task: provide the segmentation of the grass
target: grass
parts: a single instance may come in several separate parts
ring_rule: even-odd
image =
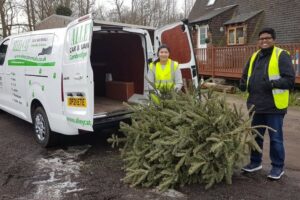
[[[300,92],[298,91],[292,91],[291,93],[290,91],[289,102],[289,106],[293,106],[300,107]],[[237,90],[236,94],[233,96],[247,100],[247,92],[242,92],[239,90]]]
[[[289,102],[289,106],[299,106],[300,108],[300,92],[299,92],[294,91],[290,93]]]

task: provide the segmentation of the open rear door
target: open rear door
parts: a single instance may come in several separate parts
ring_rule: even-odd
[[[188,85],[191,81],[196,88],[198,85],[198,75],[195,58],[190,34],[188,26],[182,22],[177,22],[179,23],[170,24],[156,30],[154,38],[154,49],[156,53],[158,48],[162,44],[166,44],[170,49],[170,58],[178,62],[182,73],[183,79],[185,79]]]
[[[62,87],[63,91],[62,99],[64,102],[65,114],[69,123],[74,127],[82,130],[93,131],[94,98],[94,90],[93,73],[90,61],[90,55],[92,36],[93,24],[92,15],[90,14],[73,21],[67,27],[64,50],[63,61]]]

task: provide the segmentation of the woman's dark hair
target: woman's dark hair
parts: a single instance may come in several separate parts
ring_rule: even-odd
[[[159,46],[157,52],[157,56],[158,56],[161,49],[167,49],[170,53],[170,48],[165,44],[163,44]],[[154,61],[154,65],[155,64],[160,61],[159,57]]]

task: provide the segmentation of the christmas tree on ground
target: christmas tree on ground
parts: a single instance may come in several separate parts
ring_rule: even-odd
[[[258,133],[251,125],[251,116],[246,116],[234,105],[230,105],[226,103],[225,96],[216,94],[210,90],[206,91],[200,98],[199,94],[196,90],[188,91],[176,93],[168,91],[161,94],[151,94],[148,103],[144,105],[129,105],[129,108],[133,111],[131,124],[121,123],[121,131],[125,135],[124,139],[114,135],[109,140],[113,146],[118,145],[122,142],[121,154],[124,161],[126,175],[123,180],[132,186],[153,187],[157,187],[163,191],[169,188],[195,183],[204,183],[208,189],[213,185],[224,180],[231,185],[234,170],[241,167],[247,159],[251,150],[254,149],[261,151],[254,139]]]

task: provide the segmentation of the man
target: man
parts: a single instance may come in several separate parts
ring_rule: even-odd
[[[252,55],[245,67],[243,73],[240,83],[240,89],[243,91],[248,91],[249,95],[247,101],[248,110],[253,107],[254,114],[252,122],[252,126],[263,125],[270,127],[276,131],[269,130],[270,142],[270,155],[272,168],[268,176],[269,179],[279,180],[284,173],[284,165],[285,153],[283,139],[283,131],[282,129],[284,116],[287,112],[289,94],[289,90],[293,88],[295,79],[295,73],[293,68],[291,59],[288,52],[275,46],[274,45],[276,37],[275,31],[271,28],[263,28],[259,34],[259,45],[260,49]],[[250,163],[241,169],[246,172],[254,172],[262,169],[262,153],[252,150],[251,155]],[[257,136],[256,141],[261,148],[263,148],[263,138]],[[265,128],[258,128],[259,133],[264,137]]]

